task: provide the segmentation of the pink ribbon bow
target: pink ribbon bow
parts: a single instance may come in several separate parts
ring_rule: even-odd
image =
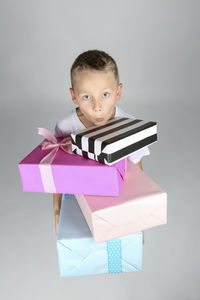
[[[72,150],[71,139],[69,136],[64,138],[59,141],[57,139],[50,131],[44,128],[38,128],[38,133],[46,138],[46,140],[42,142],[41,147],[42,145],[42,150],[53,149],[40,161],[39,166],[39,168],[41,176],[42,183],[44,188],[44,192],[51,193],[56,193],[56,187],[54,182],[54,178],[52,173],[51,164],[53,161],[57,152],[60,148],[64,151],[70,154],[73,154]]]
[[[73,154],[72,149],[71,139],[70,136],[64,138],[60,141],[58,142],[56,137],[48,130],[44,128],[38,128],[38,134],[39,134],[45,137],[47,140],[42,143],[42,150],[52,149],[52,151],[45,156],[40,162],[40,164],[50,164],[52,163],[59,148],[60,148],[64,151],[70,154]]]

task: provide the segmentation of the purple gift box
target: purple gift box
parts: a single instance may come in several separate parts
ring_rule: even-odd
[[[117,196],[119,195],[126,171],[128,160],[127,158],[116,163],[111,166],[106,165],[90,159],[85,158],[79,155],[66,153],[60,148],[58,148],[53,159],[50,163],[41,163],[42,160],[52,152],[52,149],[42,149],[42,142],[29,154],[18,164],[23,190],[23,191],[34,192],[59,193],[72,194],[98,195],[111,196]],[[60,137],[56,140],[60,141]]]

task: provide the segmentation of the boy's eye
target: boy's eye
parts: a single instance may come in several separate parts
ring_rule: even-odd
[[[104,93],[103,94],[103,98],[108,98],[110,95],[110,93],[106,92]]]
[[[90,100],[90,96],[88,95],[84,95],[83,98],[85,100]]]

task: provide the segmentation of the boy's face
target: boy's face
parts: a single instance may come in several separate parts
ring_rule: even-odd
[[[81,114],[79,118],[86,127],[90,127],[96,125],[98,126],[103,125],[110,119],[114,117],[115,113],[115,105],[116,101],[120,100],[121,94],[122,84],[118,85],[111,70],[107,72],[97,71],[85,71],[78,74],[76,80],[74,90],[70,88],[71,93],[73,102],[78,105],[80,110]]]

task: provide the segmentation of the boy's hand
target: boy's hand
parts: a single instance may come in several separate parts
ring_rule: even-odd
[[[136,162],[137,167],[138,167],[143,171],[142,163],[141,159],[137,164]]]

